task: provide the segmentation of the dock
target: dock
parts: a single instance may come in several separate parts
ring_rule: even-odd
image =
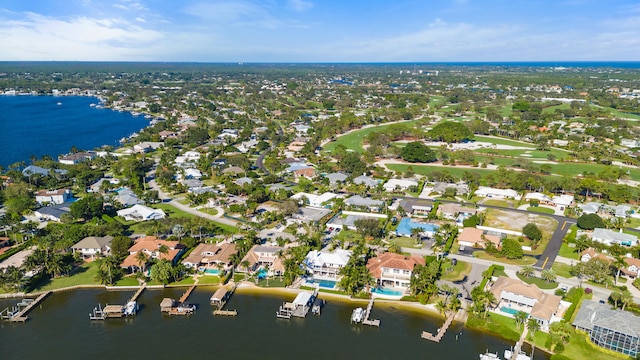
[[[433,341],[437,343],[439,343],[446,332],[448,328],[451,324],[456,314],[457,313],[451,312],[445,321],[444,325],[442,327],[438,329],[437,334],[434,336],[432,333],[424,331],[422,332],[421,337],[424,339]]]
[[[380,320],[378,319],[370,319],[371,312],[374,304],[374,298],[372,298],[369,302],[366,308],[363,313],[361,322],[365,325],[379,327],[380,325]]]
[[[210,299],[211,304],[217,307],[212,314],[223,316],[237,316],[237,310],[224,310],[224,307],[237,288],[237,284],[230,289],[226,287],[222,287],[215,292]]]
[[[10,308],[6,308],[0,313],[0,317],[4,320],[12,322],[26,322],[28,318],[27,314],[46,297],[52,292],[49,291],[42,293],[34,299],[25,298],[19,303],[15,306]]]
[[[146,284],[145,284],[141,286],[136,292],[129,300],[128,302],[136,302],[138,297],[140,296],[145,289],[146,288]]]
[[[291,302],[286,302],[281,305],[276,313],[277,318],[289,319],[292,317],[296,317],[305,318],[309,311],[312,307],[318,295],[318,289],[315,289],[313,293],[303,292],[298,293],[295,299]]]
[[[183,294],[177,302],[171,298],[164,298],[160,305],[161,312],[166,313],[170,315],[189,315],[196,311],[196,306],[186,302],[188,298],[196,287],[198,284],[193,284]]]
[[[92,311],[89,315],[90,320],[105,320],[111,318],[120,318],[128,316],[132,316],[136,315],[139,308],[137,302],[138,297],[142,294],[146,287],[146,285],[142,285],[133,295],[127,302],[125,305],[112,305],[106,304],[103,308],[99,303]]]

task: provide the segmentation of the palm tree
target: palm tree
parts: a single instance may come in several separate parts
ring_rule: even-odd
[[[519,311],[515,313],[514,316],[515,321],[518,326],[523,325],[526,323],[528,316],[527,312]]]
[[[623,257],[621,256],[615,256],[615,258],[612,264],[613,268],[614,266],[616,270],[615,283],[617,284],[622,269],[627,265]]]
[[[443,300],[439,300],[435,305],[436,310],[438,310],[443,316],[443,317],[445,316],[448,309],[448,307],[445,301]]]
[[[519,272],[520,275],[524,277],[530,277],[534,275],[535,274],[535,270],[533,266],[528,265],[523,267],[522,267]]]
[[[622,310],[624,311],[626,306],[632,303],[633,303],[633,297],[631,293],[627,290],[628,291],[623,291],[621,294],[621,298],[620,300],[623,306],[622,305]]]
[[[248,260],[244,260],[240,263],[240,267],[245,269],[245,281],[247,277],[248,276],[250,263]]]
[[[158,250],[157,250],[159,254],[162,254],[158,257],[162,258],[162,255],[166,255],[165,256],[168,254],[169,250],[168,246],[164,244],[163,244],[159,246]]]
[[[546,281],[551,283],[556,281],[556,275],[552,270],[548,269],[541,271],[541,278]]]
[[[143,251],[138,251],[140,252],[136,253],[135,259],[139,265],[139,267],[142,273],[146,272],[145,271],[146,264],[149,258],[147,254]]]

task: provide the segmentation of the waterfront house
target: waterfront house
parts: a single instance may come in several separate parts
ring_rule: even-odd
[[[162,219],[166,217],[166,215],[162,209],[154,209],[143,205],[137,204],[130,208],[119,210],[117,211],[117,215],[123,218],[127,221],[137,221],[158,220]]]
[[[280,254],[283,249],[282,247],[272,246],[254,245],[247,253],[238,265],[237,267],[237,271],[242,272],[253,272],[260,268],[268,268],[269,274],[279,275],[283,274],[285,270]],[[247,266],[244,265],[246,261]]]
[[[177,241],[173,241],[161,240],[154,236],[146,236],[135,241],[135,242],[129,249],[129,254],[121,264],[120,267],[127,269],[131,272],[142,270],[151,259],[165,259],[169,261],[174,265],[181,255],[185,250],[185,247]],[[138,256],[139,251],[145,253],[147,260],[145,264],[142,264]],[[166,247],[167,252],[161,252],[162,246]]]
[[[112,236],[108,236],[100,237],[91,236],[84,238],[74,245],[71,248],[74,253],[80,253],[85,260],[92,260],[99,256],[105,256],[109,255],[113,238]]]
[[[494,235],[485,234],[483,230],[472,227],[466,227],[461,230],[458,236],[458,243],[460,246],[464,246],[472,248],[486,248],[488,242],[495,244],[496,249],[500,247],[502,239],[500,236]]]
[[[201,243],[194,248],[193,251],[181,262],[187,267],[196,269],[202,267],[213,268],[219,265],[225,268],[227,268],[232,265],[231,261],[232,257],[237,251],[235,243],[225,243],[213,244]]]
[[[416,256],[406,256],[404,255],[387,252],[376,257],[369,259],[367,264],[367,268],[379,287],[393,287],[405,289],[409,288],[410,282],[412,276],[413,270],[416,265],[425,265],[425,258]]]
[[[608,304],[602,304],[596,301],[588,300],[583,300],[574,320],[572,324],[576,329],[587,333],[591,342],[596,345],[604,348],[624,354],[632,358],[636,358],[640,353],[640,317],[634,315],[628,312],[616,309],[612,309]]]
[[[35,198],[36,202],[40,204],[62,204],[69,201],[74,197],[69,189],[58,189],[56,190],[41,190],[35,193]]]
[[[622,230],[618,232],[607,229],[599,228],[594,228],[592,235],[592,240],[610,246],[614,244],[623,245],[628,247],[635,246],[638,242],[638,238],[633,235],[623,233]]]
[[[60,157],[58,160],[61,164],[72,165],[78,164],[82,162],[94,159],[96,156],[96,154],[92,152],[80,152],[76,153],[70,154]]]
[[[526,284],[519,280],[501,276],[495,282],[490,289],[499,303],[496,312],[511,315],[518,311],[523,311],[538,322],[543,330],[547,331],[550,324],[561,320],[564,312],[570,304],[563,301],[560,296],[546,293],[538,288],[535,284]]]
[[[339,249],[335,249],[332,251],[327,248],[320,250],[313,250],[308,253],[303,262],[306,269],[311,275],[315,279],[333,280],[336,281],[340,279],[339,272],[348,262],[353,254],[350,250]]]

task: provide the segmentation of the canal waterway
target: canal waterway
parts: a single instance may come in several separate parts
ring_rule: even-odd
[[[146,290],[138,300],[141,305],[138,315],[132,318],[101,321],[89,321],[89,313],[98,304],[123,304],[135,291],[108,291],[97,289],[74,290],[53,294],[32,310],[26,323],[0,323],[0,346],[2,359],[52,359],[75,358],[108,359],[191,359],[214,358],[237,359],[367,359],[478,359],[478,354],[487,350],[500,353],[514,344],[505,340],[482,333],[469,330],[458,324],[451,326],[439,345],[420,338],[422,330],[435,333],[443,321],[423,312],[400,309],[392,304],[375,304],[371,318],[381,319],[381,328],[376,328],[349,324],[352,309],[364,303],[353,303],[329,299],[320,317],[310,314],[306,319],[276,319],[275,312],[282,301],[291,301],[294,296],[251,292],[240,288],[229,302],[227,308],[238,310],[238,317],[215,317],[208,299],[216,289],[212,287],[198,287],[188,301],[199,306],[195,314],[187,317],[162,315],[158,306],[164,297],[179,298],[185,289]],[[0,301],[0,308],[17,303],[17,299]],[[536,352],[536,360],[548,359],[543,353]]]

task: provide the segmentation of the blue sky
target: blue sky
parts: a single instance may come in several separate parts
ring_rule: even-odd
[[[0,60],[158,61],[235,62],[419,62],[445,61],[636,61],[640,60],[640,1],[617,0],[304,0],[4,0],[0,2]]]

